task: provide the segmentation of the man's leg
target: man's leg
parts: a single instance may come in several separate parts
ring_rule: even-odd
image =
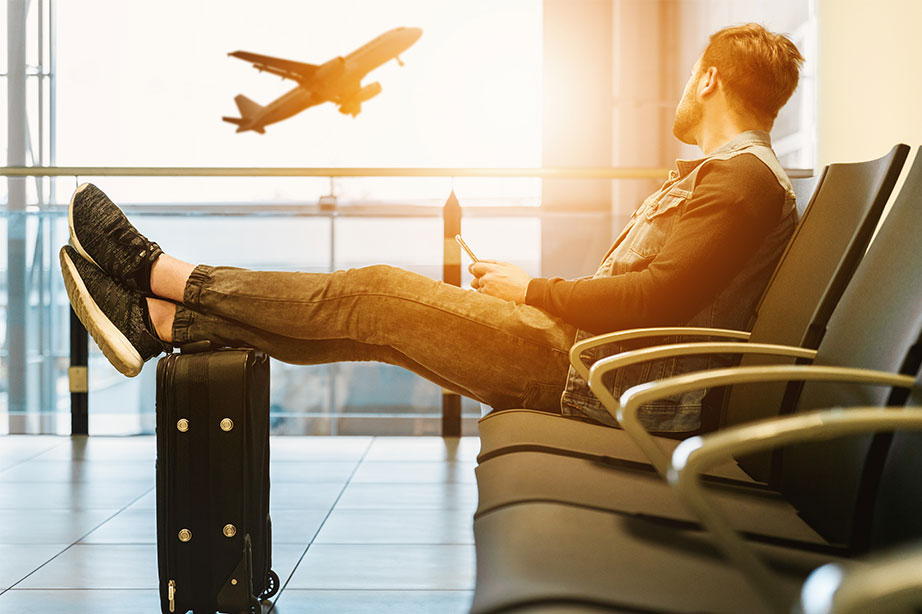
[[[567,353],[576,330],[538,310],[456,288],[396,268],[373,267],[325,275],[298,273],[262,273],[228,268],[196,267],[165,255],[159,246],[138,232],[114,203],[96,187],[86,183],[74,192],[68,211],[71,248],[61,248],[62,270],[71,303],[107,357],[127,376],[137,375],[144,361],[162,351],[166,337],[179,344],[200,339],[235,343],[262,332],[266,337],[252,344],[293,362],[381,359],[403,364],[451,388],[464,391],[495,406],[555,407],[567,373]],[[184,303],[178,307],[143,298],[145,294]],[[227,320],[238,324],[220,328]]]
[[[257,347],[279,360],[293,364],[322,364],[344,361],[377,361],[403,367],[433,382],[441,387],[462,395],[485,402],[471,391],[443,378],[390,347],[366,344],[351,340],[316,340],[307,342],[303,340],[277,335],[214,315],[199,313],[187,308],[183,310],[185,321],[178,323],[176,329],[185,331],[183,336],[191,340],[207,339],[223,346]],[[167,321],[174,322],[175,304],[154,299],[155,303],[160,304],[171,311]],[[559,392],[552,400],[550,410],[558,411]]]
[[[567,354],[576,330],[541,311],[452,286],[400,269],[382,265],[327,274],[247,271],[242,269],[199,265],[188,276],[171,328],[174,345],[205,339],[224,344],[250,344],[288,363],[320,363],[347,360],[378,360],[404,366],[437,383],[500,408],[524,406],[553,410],[558,407],[567,372]],[[151,279],[152,290],[174,283],[176,279],[160,279],[156,264]],[[182,277],[183,267],[165,259],[173,277]]]

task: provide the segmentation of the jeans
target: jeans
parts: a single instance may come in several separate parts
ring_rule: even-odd
[[[184,289],[183,304],[177,306],[172,332],[174,345],[206,340],[222,345],[255,347],[282,361],[297,364],[316,364],[340,361],[378,361],[404,367],[442,387],[500,409],[522,407],[559,413],[568,367],[568,353],[577,329],[538,309],[452,286],[405,270],[381,265],[332,273],[268,272],[200,265],[195,268]]]

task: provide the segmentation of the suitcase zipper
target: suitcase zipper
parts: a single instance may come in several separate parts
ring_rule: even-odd
[[[174,446],[167,478],[168,492],[176,496],[176,459],[179,443],[177,438]],[[168,564],[169,568],[168,573],[173,574],[179,574],[177,562],[176,543],[169,549]],[[175,579],[169,579],[168,590],[169,611],[174,614],[175,608],[176,583]],[[170,407],[171,411],[165,412],[167,417],[164,433],[166,434],[176,416],[176,399],[172,398],[173,402]],[[177,367],[175,358],[171,358],[169,364],[171,368],[169,372],[169,390],[174,390],[174,385]],[[174,528],[176,524],[175,514],[169,514],[167,521],[167,534],[170,535],[170,529]]]
[[[176,493],[176,458],[167,456],[170,461],[166,478],[169,493]],[[176,548],[175,543],[172,548],[168,548],[169,555],[168,560],[168,574],[179,574]],[[175,579],[170,579],[168,583],[168,594],[169,610],[171,614],[175,612],[176,583]],[[168,388],[172,390],[174,386],[177,366],[175,357],[170,359],[169,383]],[[164,435],[172,426],[172,422],[175,417],[175,399],[170,408],[172,411],[164,412],[167,418],[164,431]],[[169,535],[169,530],[176,526],[175,517],[170,514],[167,520],[167,529]],[[174,449],[174,454],[178,452]]]

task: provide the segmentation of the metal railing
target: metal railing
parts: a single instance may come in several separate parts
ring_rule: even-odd
[[[0,175],[14,177],[101,176],[138,177],[352,177],[465,177],[490,178],[589,179],[628,179],[661,178],[668,175],[670,169],[649,167],[578,167],[544,168],[522,167],[516,168],[391,167],[160,167],[57,166],[53,167],[6,167],[0,170]]]

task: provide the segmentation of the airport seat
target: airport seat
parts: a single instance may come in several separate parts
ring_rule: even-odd
[[[913,248],[922,232],[922,158],[917,158],[893,207],[837,305],[812,360],[814,364],[877,370],[883,374],[901,373],[913,377],[917,374],[922,330],[922,285],[916,272],[922,269],[922,252]],[[657,514],[678,521],[694,520],[658,476],[647,471],[645,465],[611,462],[587,456],[553,454],[539,448],[498,455],[481,462],[476,470],[479,494],[478,515],[502,506],[531,501],[557,501],[625,512]],[[773,497],[762,482],[753,478],[737,463],[729,461],[711,470],[712,483],[754,486],[764,491],[758,502],[736,488],[724,489],[720,497],[739,511],[733,516],[742,531],[778,533],[765,524],[776,519],[788,527],[786,516],[802,512]],[[902,403],[884,389],[868,390],[810,383],[800,392],[797,406],[800,411],[838,405]],[[640,438],[637,448],[648,458],[656,457],[662,475],[676,441],[653,437],[643,430],[633,413],[623,424],[625,431],[603,428],[591,430],[601,439],[605,434],[620,442],[626,437]],[[670,351],[670,345],[628,352],[599,361],[591,368],[590,385],[611,413],[635,411],[641,402],[635,393],[627,406],[614,399],[601,382],[605,372],[616,369],[621,358]],[[762,346],[750,342],[739,349],[781,350],[784,346]],[[697,343],[693,347],[706,351],[719,344]],[[787,537],[802,539],[798,532]],[[817,462],[810,457],[802,462]]]
[[[825,321],[843,291],[866,248],[909,151],[907,145],[897,145],[884,157],[863,163],[831,165],[820,177],[811,179],[818,184],[759,304],[750,332],[676,329],[652,329],[616,332],[585,340],[571,349],[571,361],[578,372],[588,377],[588,367],[582,355],[586,351],[632,339],[654,336],[662,343],[664,333],[683,333],[682,338],[693,338],[692,332],[709,339],[717,336],[755,343],[801,345],[810,330],[824,329]],[[478,461],[483,462],[497,455],[524,450],[539,450],[617,463],[646,464],[646,458],[623,433],[613,435],[611,428],[577,420],[566,420],[552,414],[522,409],[495,411],[481,419],[479,425],[482,446]],[[731,423],[743,419],[734,410],[738,404],[757,411],[756,415],[777,412],[783,390],[776,387],[768,394],[758,395],[754,402],[741,393],[731,399],[727,412]],[[793,183],[799,192],[808,193],[811,185],[798,180]],[[743,364],[757,364],[758,356],[745,357]],[[663,444],[675,447],[678,441]]]
[[[922,566],[922,544],[917,543],[899,548],[862,563],[828,564],[812,572],[802,587],[799,602],[793,614],[864,614],[870,612],[917,612],[922,601],[922,575],[918,574]]]
[[[826,410],[764,420],[689,440],[674,452],[671,481],[678,495],[688,498],[700,497],[706,502],[693,504],[708,527],[707,531],[640,515],[618,513],[553,502],[538,502],[499,508],[477,519],[474,526],[477,551],[477,587],[471,611],[477,614],[505,612],[539,612],[544,607],[586,606],[612,612],[681,612],[686,613],[789,612],[807,575],[824,564],[863,560],[895,544],[915,541],[922,537],[918,519],[912,516],[922,497],[922,485],[908,470],[919,466],[918,432],[922,429],[922,412],[915,398],[910,408],[872,407]],[[830,545],[826,548],[768,540],[742,540],[726,524],[727,517],[707,500],[710,490],[689,488],[710,462],[717,462],[735,449],[763,449],[799,441],[811,441],[890,429],[915,440],[915,449],[905,446],[899,454],[892,447],[884,473],[873,528],[887,527],[890,539],[871,542],[868,552]],[[830,477],[812,467],[799,471],[799,479],[815,482]],[[782,367],[766,367],[770,369],[820,369],[824,367]]]
[[[607,604],[615,611],[722,612],[788,611],[771,608],[783,600],[786,607],[806,573],[818,565],[863,554],[868,544],[872,550],[922,536],[922,485],[917,478],[922,467],[922,436],[898,432],[885,455],[886,461],[877,476],[859,468],[866,456],[864,442],[853,437],[826,443],[825,438],[906,427],[922,431],[922,377],[915,384],[912,411],[903,411],[893,407],[806,413],[736,427],[682,443],[673,454],[669,481],[697,494],[693,497],[679,490],[684,503],[720,538],[717,542],[694,526],[644,512],[609,511],[570,503],[543,501],[499,507],[478,517],[474,526],[477,545],[478,581],[473,612],[528,611],[535,603],[576,603]],[[785,458],[782,487],[789,499],[792,492],[821,511],[817,514],[788,515],[789,523],[807,524],[829,538],[826,543],[798,543],[787,536],[748,536],[748,543],[735,536],[738,509],[727,509],[714,488],[697,489],[697,479],[713,465],[750,451],[801,441],[809,442],[806,452],[801,445],[793,462]],[[633,388],[634,394],[664,397],[695,385],[709,385],[720,378],[795,378],[840,381],[836,388],[850,389],[858,399],[862,388],[841,385],[861,375],[874,382],[879,375],[855,369],[823,366],[773,366],[724,369],[675,377]],[[842,518],[872,500],[875,513],[863,519],[863,525],[843,528]],[[760,557],[768,557],[781,579],[759,562]],[[718,550],[729,553],[733,564],[724,564]],[[755,572],[746,568],[756,552]],[[751,495],[756,504],[765,494],[755,491]],[[739,571],[744,570],[752,584],[743,583]],[[920,356],[917,351],[910,359],[918,368]],[[703,448],[704,462],[692,457]],[[855,502],[850,497],[857,490],[862,491]],[[859,467],[858,471],[842,471],[849,466]],[[715,500],[723,513],[714,511]],[[922,314],[915,323],[922,328]],[[814,462],[804,462],[808,453]]]

